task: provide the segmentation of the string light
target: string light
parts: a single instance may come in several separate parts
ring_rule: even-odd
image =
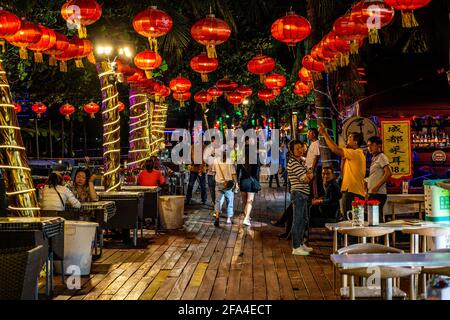
[[[130,129],[129,134],[129,142],[130,144],[129,157],[130,162],[126,165],[129,167],[136,167],[150,158],[149,122],[149,113],[147,108],[148,96],[138,91],[137,93],[130,91],[130,112],[129,125]]]

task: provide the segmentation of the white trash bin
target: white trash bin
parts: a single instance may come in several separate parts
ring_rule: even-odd
[[[184,208],[185,196],[159,196],[160,213],[161,221],[163,228],[168,230],[175,229],[179,229],[183,227],[184,223]]]
[[[98,227],[98,223],[79,221],[73,221],[65,220],[64,243],[64,258],[65,274],[67,275],[78,274],[78,267],[80,271],[80,275],[88,275],[90,274],[96,229]],[[61,273],[61,267],[59,263],[55,263],[55,270],[57,273]]]

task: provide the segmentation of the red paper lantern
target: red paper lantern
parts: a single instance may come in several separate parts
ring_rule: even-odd
[[[210,103],[212,101],[213,97],[205,90],[201,90],[194,95],[194,100],[201,105],[203,110],[206,108],[206,104]]]
[[[41,31],[41,35],[40,40],[36,43],[32,45],[28,46],[28,49],[35,51],[34,55],[34,59],[36,63],[42,63],[43,61],[43,57],[42,52],[43,52],[51,48],[55,45],[56,41],[56,36],[54,31],[48,28],[38,25],[38,26]]]
[[[276,96],[273,91],[272,89],[260,89],[258,92],[258,98],[263,101],[267,104],[269,103],[276,98]]]
[[[366,24],[361,23],[350,15],[345,16],[341,17],[336,20],[333,26],[333,32],[339,37],[344,40],[347,40],[351,42],[351,48],[350,52],[355,54],[358,53],[359,44],[359,40],[367,36],[368,34],[368,28]]]
[[[170,81],[169,85],[170,89],[174,92],[185,92],[189,91],[192,85],[189,79],[185,78],[180,75],[176,78]]]
[[[275,88],[271,90],[273,91],[273,93],[275,96],[276,97],[280,95],[281,91],[281,89],[279,88]]]
[[[158,99],[162,101],[171,94],[171,92],[170,88],[164,85],[162,85],[159,87],[159,91],[156,93],[155,94],[156,97],[158,97]]]
[[[340,66],[344,66],[348,65],[349,61],[349,53],[351,49],[350,41],[344,40],[338,37],[333,33],[335,32],[331,32],[324,38],[323,43],[323,48],[331,52],[337,53],[337,54],[336,58],[339,59],[339,64]]]
[[[120,112],[124,110],[125,108],[125,104],[119,101],[117,105],[118,111]]]
[[[325,67],[323,63],[316,60],[310,55],[305,55],[302,60],[302,63],[303,67],[312,72],[317,72],[319,73],[324,71],[325,69]]]
[[[185,101],[189,100],[191,96],[191,93],[188,91],[184,91],[186,92],[173,92],[173,98],[176,100],[180,102],[180,107],[184,107],[185,105]]]
[[[36,113],[37,114],[37,118],[41,118],[41,114],[45,113],[47,110],[47,106],[42,103],[38,102],[38,103],[33,104],[32,109],[32,111]]]
[[[210,88],[206,91],[212,96],[214,102],[217,102],[217,100],[221,95],[222,97],[223,92],[216,86],[214,86]]]
[[[139,68],[145,71],[146,77],[151,80],[152,75],[152,71],[160,66],[162,62],[162,60],[161,56],[157,53],[149,50],[145,50],[145,51],[139,53],[135,56],[134,61],[135,65]]]
[[[351,12],[351,16],[355,19],[362,23],[367,25],[369,30],[369,43],[380,43],[379,35],[377,30],[386,26],[391,23],[394,17],[395,12],[393,7],[389,5],[382,0],[362,0],[353,7]]]
[[[67,120],[69,120],[70,119],[70,115],[74,113],[75,111],[75,107],[73,105],[67,104],[63,104],[65,105],[61,106],[59,110],[62,115],[64,115]]]
[[[240,93],[236,91],[229,93],[226,98],[229,103],[233,104],[235,110],[238,108],[239,104],[243,103],[245,97]]]
[[[77,57],[78,51],[79,51],[78,46],[73,40],[69,40],[69,45],[67,49],[61,54],[56,56],[55,57],[56,60],[60,61],[60,71],[63,72],[67,72],[67,61],[71,60]]]
[[[247,64],[247,68],[250,73],[260,75],[260,79],[261,83],[264,83],[265,75],[266,74],[273,71],[276,65],[276,63],[274,59],[270,57],[262,55],[258,55],[251,59]]]
[[[234,91],[238,88],[239,85],[234,80],[227,78],[229,77],[224,77],[216,82],[216,84],[217,88],[226,94],[227,94]]]
[[[311,86],[301,81],[297,81],[294,86],[294,92],[297,96],[304,97],[308,95],[311,92],[312,88]]]
[[[402,26],[406,28],[416,27],[418,24],[414,16],[413,11],[417,9],[421,8],[429,4],[432,0],[384,0],[387,4],[391,6],[397,10],[401,10],[402,14]]]
[[[77,68],[83,68],[83,64],[82,59],[89,56],[93,56],[88,60],[90,61],[93,59],[95,63],[95,58],[93,55],[93,46],[91,41],[87,39],[81,39],[75,38],[71,40],[74,44],[76,44],[78,48],[75,61]]]
[[[52,66],[56,66],[57,64],[56,57],[57,55],[61,55],[63,53],[68,49],[69,45],[69,39],[64,35],[58,32],[55,32],[56,40],[55,44],[49,49],[43,52],[46,54],[50,55],[49,61],[49,65]]]
[[[207,54],[208,58],[217,58],[216,48],[214,47],[221,44],[228,40],[231,34],[231,30],[227,23],[220,19],[216,18],[214,14],[209,14],[206,18],[196,22],[191,29],[191,34],[195,41],[201,44],[206,46]]]
[[[78,30],[79,38],[86,38],[87,36],[86,26],[94,23],[99,20],[102,14],[102,9],[100,5],[94,0],[69,0],[62,6],[61,13],[62,17],[69,23],[76,26]]]
[[[146,80],[146,77],[145,77],[143,72],[142,71],[138,69],[134,69],[135,73],[131,76],[128,77],[127,80],[130,84],[135,84],[140,82]]]
[[[85,104],[83,108],[85,112],[89,114],[91,118],[95,118],[95,114],[100,111],[100,106],[97,104],[93,102],[89,102],[91,103]]]
[[[124,77],[128,77],[132,76],[135,72],[135,68],[131,67],[129,64],[125,63],[123,63],[120,59],[116,59],[117,71],[119,73],[123,74]]]
[[[17,16],[10,12],[5,10],[0,9],[0,44],[2,47],[2,51],[4,54],[5,50],[5,43],[3,39],[4,38],[12,36],[18,32],[20,30],[21,26],[21,21]]]
[[[244,98],[251,96],[253,92],[252,88],[248,86],[242,85],[235,90],[239,93],[244,96]]]
[[[299,42],[303,40],[310,35],[311,31],[311,26],[308,20],[303,17],[296,14],[292,11],[289,11],[286,16],[277,20],[272,24],[271,29],[272,36],[276,39],[287,44],[289,46],[295,46]]]
[[[218,68],[219,64],[218,59],[214,58],[209,58],[206,53],[201,53],[191,59],[190,64],[191,68],[196,72],[201,74],[202,83],[203,82],[207,82],[208,80],[208,76],[207,74],[212,72],[216,70]]]
[[[18,103],[14,103],[14,109],[16,113],[20,113],[22,110],[22,106]]]
[[[165,12],[159,9],[155,6],[151,6],[151,7],[139,13],[134,17],[133,22],[133,26],[136,32],[145,37],[149,39],[150,46],[150,50],[157,52],[158,51],[157,42],[156,38],[163,36],[171,30],[173,23],[172,18]]]
[[[27,47],[38,43],[41,38],[42,32],[38,25],[29,22],[24,20],[22,20],[20,29],[13,35],[5,38],[6,40],[15,46],[19,47],[19,55],[21,59],[27,59],[28,57],[27,51]]]
[[[311,72],[307,69],[304,67],[303,67],[299,70],[298,75],[298,76],[304,83],[308,83],[312,81],[313,81]]]
[[[266,76],[264,83],[267,88],[274,89],[279,89],[285,86],[286,82],[286,78],[284,75],[277,73],[273,73],[271,74]]]

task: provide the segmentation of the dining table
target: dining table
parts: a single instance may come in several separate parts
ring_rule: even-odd
[[[383,254],[352,254],[348,255],[344,254],[331,254],[331,260],[336,268],[348,269],[357,268],[388,267],[450,267],[450,253],[432,252],[428,253],[411,253],[391,254],[387,253]],[[392,278],[391,278],[381,280],[381,292],[383,300],[392,300],[393,285],[392,284]]]

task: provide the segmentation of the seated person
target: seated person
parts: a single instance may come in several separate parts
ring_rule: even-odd
[[[153,156],[149,159],[153,161],[154,165],[154,169],[158,170],[164,178],[166,178],[173,175],[174,172],[168,167],[162,164],[160,160],[157,156]]]
[[[324,196],[320,198],[314,198],[312,201],[313,208],[317,206],[321,215],[331,219],[337,219],[339,216],[339,201],[342,196],[334,174],[334,171],[332,167],[322,167],[322,173],[323,185],[325,192]]]
[[[143,186],[149,186],[153,187],[162,186],[165,184],[165,179],[164,177],[158,170],[154,169],[154,161],[152,160],[147,160],[146,165],[146,169],[141,172],[138,177],[138,185]]]
[[[80,202],[91,202],[98,201],[98,197],[94,185],[94,181],[96,178],[96,176],[91,174],[88,168],[80,168],[76,171],[74,180],[73,185],[69,188]]]
[[[50,174],[45,186],[40,193],[40,202],[41,210],[49,212],[60,212],[64,211],[67,203],[69,203],[72,207],[76,208],[80,208],[81,204],[74,195],[67,187],[63,186],[63,179],[61,175],[54,172]]]

